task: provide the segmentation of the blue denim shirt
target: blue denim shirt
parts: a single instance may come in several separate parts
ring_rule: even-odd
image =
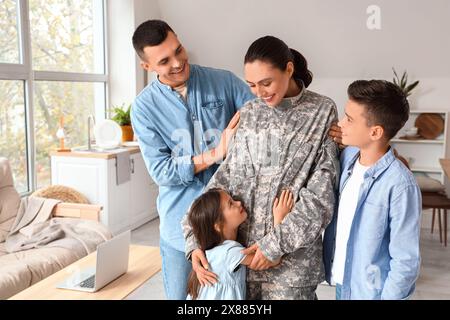
[[[190,64],[190,76],[187,82],[187,102],[183,100],[179,93],[157,80],[148,85],[136,98],[132,106],[131,117],[132,123],[148,172],[159,188],[157,207],[160,218],[160,236],[176,249],[184,252],[184,239],[180,222],[194,199],[198,197],[219,165],[213,165],[206,170],[195,175],[192,157],[213,148],[219,143],[221,133],[237,110],[247,101],[254,98],[246,84],[231,72]]]
[[[419,246],[421,215],[421,195],[420,190],[413,175],[395,156],[391,148],[378,162],[366,171],[359,193],[357,205],[348,240],[343,282],[341,292],[341,299],[408,299],[414,291],[420,268],[420,255]],[[331,283],[331,272],[334,255],[337,220],[337,208],[334,216],[324,235],[324,262],[327,282]],[[341,153],[341,166],[342,170],[339,193],[341,192],[352,173],[353,167],[359,156],[359,149],[352,147],[348,147]]]

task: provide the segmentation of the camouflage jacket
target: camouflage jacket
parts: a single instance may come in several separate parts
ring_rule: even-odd
[[[268,107],[260,98],[250,101],[241,109],[240,124],[226,158],[210,181],[206,188],[221,188],[227,191],[235,198],[241,200],[248,213],[248,219],[239,228],[238,239],[244,246],[249,246],[256,242],[264,255],[273,261],[282,256],[282,263],[276,267],[261,271],[248,270],[247,281],[263,281],[297,287],[316,285],[324,280],[322,257],[322,232],[331,220],[335,204],[337,178],[339,173],[338,148],[328,134],[331,123],[337,119],[336,106],[332,100],[303,88],[299,95],[285,99],[275,108]],[[293,192],[295,199],[295,206],[278,226],[274,228],[272,208],[274,199],[286,188]],[[186,218],[182,221],[186,242],[186,253],[188,257],[197,246]]]

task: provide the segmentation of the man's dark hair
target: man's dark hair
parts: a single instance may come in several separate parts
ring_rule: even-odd
[[[384,135],[387,140],[391,140],[405,124],[409,117],[409,103],[403,91],[396,85],[390,82],[383,80],[357,80],[350,84],[347,91],[349,99],[361,105],[365,108],[365,115],[368,126],[380,125],[384,130]]]
[[[133,35],[132,40],[133,46],[136,52],[140,58],[144,60],[144,48],[147,46],[156,46],[162,43],[167,37],[169,31],[173,32],[172,28],[165,22],[161,20],[149,20],[144,22],[138,26]]]

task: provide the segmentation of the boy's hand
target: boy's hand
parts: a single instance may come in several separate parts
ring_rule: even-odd
[[[329,137],[333,139],[338,145],[340,149],[342,149],[346,147],[346,146],[342,144],[342,133],[341,129],[337,124],[337,122],[334,122],[331,126],[331,127],[328,133]]]
[[[275,198],[275,200],[273,206],[274,224],[275,226],[281,223],[284,218],[292,209],[294,201],[293,200],[293,195],[291,191],[289,190],[283,190],[280,196],[280,198]]]

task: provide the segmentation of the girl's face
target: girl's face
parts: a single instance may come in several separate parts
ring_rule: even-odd
[[[241,201],[236,201],[227,193],[221,190],[221,209],[223,213],[224,221],[223,225],[223,229],[226,229],[230,231],[236,230],[247,218],[247,213],[242,205]]]
[[[286,70],[283,71],[273,66],[269,63],[258,60],[252,62],[246,63],[244,67],[246,81],[250,87],[253,94],[265,101],[268,106],[273,107],[278,105],[285,96],[288,90],[290,81],[294,70],[292,62],[288,62]]]

